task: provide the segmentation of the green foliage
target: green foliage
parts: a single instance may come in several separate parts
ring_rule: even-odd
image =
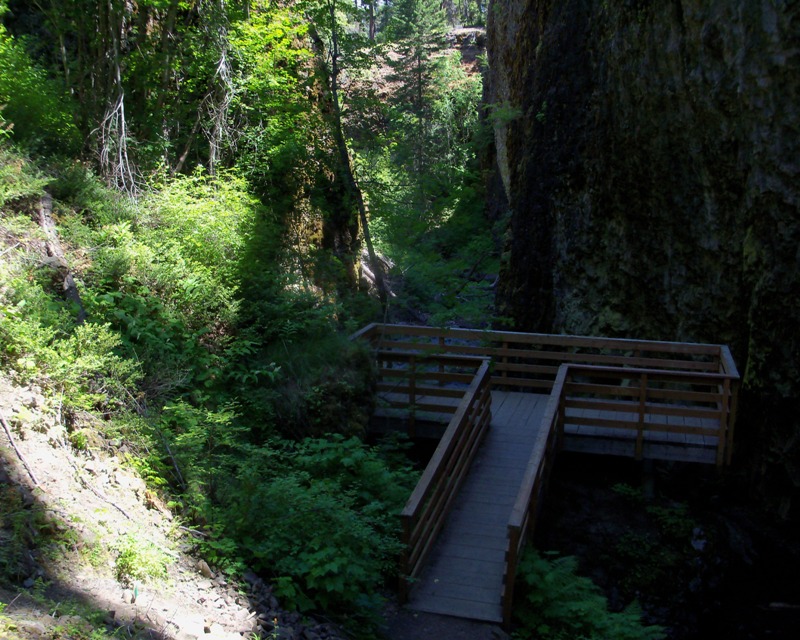
[[[138,221],[139,230],[149,244],[162,254],[175,251],[197,271],[205,272],[203,280],[186,286],[185,295],[189,295],[192,287],[203,288],[203,295],[213,290],[213,279],[219,278],[220,283],[231,287],[235,282],[237,261],[250,239],[255,218],[260,214],[260,206],[257,200],[248,193],[248,187],[244,180],[231,172],[224,172],[212,178],[199,168],[194,174],[169,181],[145,200],[142,207],[143,215]],[[198,307],[197,301],[189,298],[186,306]]]
[[[628,531],[617,539],[612,552],[614,560],[622,565],[618,585],[623,595],[628,596],[642,592],[648,593],[653,598],[673,598],[680,584],[688,584],[695,576],[698,566],[695,561],[700,552],[692,546],[694,533],[700,525],[691,515],[686,504],[676,503],[667,505],[649,504],[644,508],[649,518],[649,531],[643,532]]]
[[[3,116],[3,109],[5,105],[0,105],[0,143],[7,139],[11,137],[11,133],[13,126],[12,124],[7,122]]]
[[[0,296],[6,309],[0,315],[0,361],[23,382],[35,382],[57,395],[67,393],[64,397],[65,408],[79,410],[94,408],[114,409],[116,405],[137,382],[138,369],[135,363],[125,359],[117,353],[121,342],[108,324],[97,324],[90,322],[76,326],[72,324],[70,311],[65,303],[54,301],[48,293],[49,284],[41,278],[42,274],[29,270],[15,275],[11,269],[3,269],[0,273],[0,282],[4,284]]]
[[[8,203],[40,196],[47,181],[19,152],[13,150],[0,140],[0,207],[4,207]],[[6,218],[7,213],[3,212],[3,218]],[[4,226],[8,223],[3,219]]]
[[[237,485],[230,498],[235,516],[230,530],[239,540],[255,566],[276,576],[279,593],[291,604],[303,609],[353,612],[378,605],[377,593],[385,577],[393,573],[396,554],[400,551],[398,515],[413,486],[415,475],[407,468],[391,469],[377,449],[365,447],[358,439],[339,436],[328,439],[309,439],[296,444],[284,442],[272,447],[252,451],[248,462],[240,468]]]
[[[23,502],[22,497],[16,488],[4,483],[0,488],[0,583],[9,583],[19,580],[25,570],[25,559],[32,530],[30,526],[32,515]]]
[[[82,410],[93,408],[115,409],[139,378],[136,363],[125,359],[117,353],[121,342],[108,324],[97,324],[90,322],[76,326],[72,325],[70,312],[65,304],[54,301],[47,292],[45,283],[35,277],[39,275],[34,272],[12,276],[5,271],[3,295],[5,310],[0,316],[0,361],[23,382],[35,382],[57,395],[64,394],[64,404],[67,409]]]
[[[533,638],[566,640],[583,639],[605,640],[611,638],[618,640],[657,640],[665,637],[664,629],[657,626],[644,626],[641,621],[641,611],[637,603],[632,603],[620,612],[610,612],[605,598],[590,579],[577,575],[577,560],[573,557],[546,557],[529,548],[523,557],[518,572],[519,580],[517,602],[514,613],[521,626],[513,635],[517,638]]]
[[[121,584],[131,585],[138,581],[148,581],[165,578],[167,573],[167,568],[169,564],[169,556],[151,542],[144,540],[132,534],[127,534],[115,543],[113,551],[116,555],[114,563],[115,576]]]
[[[697,522],[690,516],[688,507],[684,504],[678,504],[666,506],[652,505],[647,507],[647,513],[654,517],[662,534],[666,537],[674,541],[683,542],[690,542],[694,529],[698,526]]]
[[[398,87],[385,110],[386,126],[377,144],[361,145],[356,167],[370,204],[372,232],[377,248],[395,262],[392,286],[398,298],[391,300],[399,317],[422,315],[429,323],[484,325],[490,320],[493,297],[491,282],[484,274],[498,272],[496,234],[484,217],[483,204],[484,179],[475,159],[480,145],[486,141],[479,124],[479,108],[482,92],[481,76],[467,72],[457,51],[445,56],[441,51],[444,44],[441,5],[419,2],[405,2],[399,5],[389,34],[396,39],[391,48],[401,54],[399,62],[391,62]]]
[[[641,488],[637,488],[625,483],[618,483],[612,486],[612,491],[619,495],[624,497],[635,505],[643,505],[645,500],[643,492]]]
[[[314,146],[308,144],[319,135],[320,119],[308,98],[311,88],[307,70],[313,53],[304,45],[309,24],[290,9],[274,7],[267,10],[260,7],[254,9],[249,20],[240,20],[233,25],[230,43],[235,63],[233,81],[236,87],[231,116],[236,120],[239,139],[238,163],[242,173],[258,191],[276,214],[284,216],[290,212],[307,176],[303,166],[312,159]]]
[[[217,500],[220,482],[226,482],[234,467],[234,462],[239,454],[239,442],[246,429],[236,422],[236,408],[234,404],[224,405],[217,410],[194,406],[183,399],[166,404],[161,415],[161,429],[164,440],[171,441],[170,450],[178,476],[175,482],[182,488],[188,515],[195,516],[208,512],[210,502]]]
[[[322,335],[308,337],[292,343],[282,341],[267,351],[268,357],[280,364],[280,373],[275,375],[273,410],[281,435],[299,439],[307,434],[319,436],[329,433],[362,434],[366,429],[374,393],[373,384],[373,366],[368,354],[361,345],[353,345],[343,335]]]
[[[54,151],[68,153],[76,151],[80,143],[80,138],[72,120],[71,111],[74,105],[69,104],[59,85],[48,77],[45,72],[30,59],[23,45],[7,33],[4,26],[0,23],[0,105],[4,105],[0,125],[0,139],[10,136],[18,143],[33,151]]]

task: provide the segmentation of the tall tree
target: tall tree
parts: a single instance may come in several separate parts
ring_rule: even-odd
[[[369,224],[369,217],[363,194],[354,174],[344,130],[342,111],[341,81],[342,63],[346,46],[351,59],[358,58],[358,49],[363,49],[364,43],[357,40],[353,41],[354,35],[346,36],[339,13],[345,7],[336,0],[323,0],[320,6],[325,19],[319,14],[315,24],[325,27],[324,31],[313,25],[310,32],[315,41],[319,55],[319,69],[329,95],[331,128],[338,157],[338,168],[339,178],[344,186],[347,198],[355,210],[367,250],[374,281],[381,304],[385,309],[387,302],[387,292],[382,267],[373,246]],[[327,35],[327,42],[322,39]]]
[[[431,95],[437,62],[446,44],[445,37],[447,30],[446,15],[439,0],[400,0],[395,3],[393,17],[389,32],[397,55],[388,59],[394,71],[393,78],[400,83],[394,100],[395,112],[401,125],[405,129],[404,136],[410,144],[406,145],[408,156],[400,159],[409,164],[410,173],[416,180],[416,205],[421,210],[427,209],[425,182],[430,160],[429,145],[431,129],[432,102]]]

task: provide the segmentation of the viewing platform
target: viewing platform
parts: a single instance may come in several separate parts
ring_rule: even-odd
[[[378,405],[374,419],[376,426],[400,424],[412,436],[441,434],[440,442],[402,514],[405,549],[401,563],[400,599],[413,609],[510,625],[516,569],[526,540],[532,535],[548,476],[559,450],[659,460],[685,461],[722,466],[730,464],[739,380],[738,372],[727,346],[509,332],[372,324],[353,336],[368,341],[378,361]]]

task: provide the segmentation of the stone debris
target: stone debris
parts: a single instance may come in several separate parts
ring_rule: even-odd
[[[204,559],[190,556],[195,545],[185,538],[176,540],[172,514],[136,473],[117,458],[124,445],[120,440],[105,441],[100,434],[79,451],[69,446],[63,425],[39,429],[49,418],[47,402],[38,389],[20,388],[0,373],[0,409],[6,415],[13,415],[23,406],[29,415],[19,423],[19,445],[37,473],[41,484],[35,495],[25,472],[14,457],[5,456],[0,467],[0,483],[14,486],[25,509],[40,508],[45,518],[38,530],[74,540],[70,549],[56,557],[45,557],[36,546],[37,532],[19,558],[19,586],[13,590],[0,585],[0,602],[9,603],[2,614],[23,632],[20,638],[56,637],[55,628],[69,625],[86,638],[91,632],[79,616],[66,617],[37,604],[33,592],[44,588],[44,596],[57,604],[80,599],[101,613],[110,633],[133,639],[188,640],[275,640],[344,640],[347,636],[336,626],[281,609],[270,585],[252,571],[247,571],[240,582],[214,570]],[[123,586],[113,575],[115,542],[122,538],[149,542],[169,556],[168,579],[152,584],[136,582]],[[101,563],[95,567],[82,561],[81,554],[100,553]],[[7,539],[6,530],[0,524],[0,545]],[[0,619],[0,638],[5,638],[3,623]],[[8,444],[0,437],[0,450]]]

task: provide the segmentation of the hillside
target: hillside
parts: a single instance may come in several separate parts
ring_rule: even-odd
[[[0,413],[10,432],[0,434],[0,486],[2,490],[0,567],[4,576],[18,578],[22,591],[0,590],[0,635],[5,638],[80,638],[125,637],[228,640],[252,633],[281,633],[280,637],[317,639],[344,637],[328,625],[313,622],[279,608],[270,588],[253,574],[245,574],[246,581],[237,582],[189,553],[197,550],[197,532],[181,524],[125,459],[132,453],[120,439],[106,440],[97,426],[88,423],[71,436],[57,418],[58,409],[35,388],[19,387],[4,377],[0,379]],[[85,433],[85,443],[75,433]]]

